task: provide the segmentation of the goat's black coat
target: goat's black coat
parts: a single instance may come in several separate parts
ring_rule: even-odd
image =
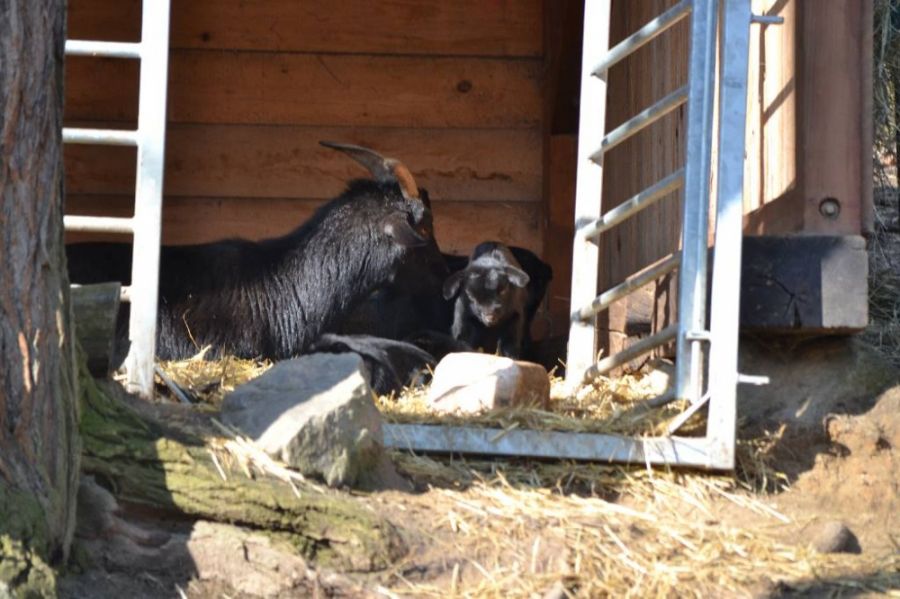
[[[436,252],[418,252],[410,256],[402,265],[392,282],[376,290],[346,318],[338,324],[334,332],[345,335],[366,335],[398,340],[404,340],[424,330],[449,332],[452,316],[451,305],[442,298],[441,291],[443,282],[450,273],[444,255]]]
[[[515,358],[521,358],[530,341],[528,330],[552,275],[551,268],[527,250],[516,248],[534,275],[525,271],[510,248],[497,242],[484,242],[475,248],[466,266],[451,275],[443,285],[444,298],[454,300],[451,332],[453,337],[473,347]]]
[[[229,354],[247,358],[284,359],[304,352],[323,333],[336,325],[375,290],[389,285],[405,262],[418,254],[440,255],[431,235],[431,213],[425,203],[405,200],[396,184],[357,179],[343,194],[320,208],[306,223],[283,237],[256,242],[237,239],[190,246],[164,246],[161,251],[157,347],[157,355],[164,360],[188,357],[207,345],[212,346],[210,356]],[[67,248],[70,278],[75,284],[115,280],[130,282],[131,244],[93,243],[71,245]]]
[[[438,361],[447,353],[474,349],[465,339],[454,339],[451,333],[454,316],[455,297],[444,299],[443,286],[448,277],[465,269],[469,262],[469,257],[444,253],[439,256],[431,254],[418,254],[404,265],[391,284],[376,291],[339,325],[335,332],[345,335],[368,335],[410,342],[428,352]],[[531,345],[529,329],[552,278],[552,268],[528,249],[509,245],[509,250],[530,279],[525,288],[527,297],[525,302],[523,352],[527,355]],[[484,253],[490,245],[482,245],[479,252]]]
[[[350,352],[358,354],[363,360],[369,372],[370,386],[378,394],[385,395],[399,391],[405,386],[425,383],[430,369],[437,365],[434,356],[410,343],[365,335],[346,335],[324,334],[309,347],[312,352],[337,353]]]

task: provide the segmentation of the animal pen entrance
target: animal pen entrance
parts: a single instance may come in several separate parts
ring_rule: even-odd
[[[689,401],[687,409],[668,426],[669,436],[656,438],[628,438],[611,435],[415,425],[387,425],[388,445],[431,451],[619,461],[729,469],[734,467],[737,382],[764,383],[763,377],[742,377],[737,373],[738,319],[741,261],[744,151],[751,11],[750,0],[697,0],[682,0],[610,49],[609,44],[611,1],[589,0],[585,4],[572,282],[572,323],[568,340],[567,380],[573,388],[585,380],[609,371],[674,340],[677,345],[675,387],[646,404],[656,407],[680,399]],[[604,133],[608,69],[685,18],[690,18],[690,53],[687,85],[665,96],[608,133]],[[684,104],[688,105],[685,166],[613,209],[601,212],[604,156],[617,145]],[[680,250],[598,295],[598,237],[678,188],[682,190],[683,218]],[[676,269],[679,273],[679,322],[597,362],[597,314],[618,300]],[[710,406],[705,438],[674,435],[704,405]],[[714,229],[710,316],[707,320],[707,230]],[[713,144],[713,116],[718,86],[718,142]],[[710,216],[710,181],[716,181],[716,215]],[[717,49],[720,72],[716,78]],[[711,168],[715,147],[716,167]]]
[[[245,205],[227,218],[240,226],[229,235],[257,226],[259,237],[283,232],[276,225],[297,220],[294,205],[270,219],[269,230],[253,221],[264,206],[287,205],[286,200],[331,197],[332,191],[323,182],[337,177],[300,166],[310,155],[283,161],[284,154],[302,152],[300,140],[334,138],[323,126],[350,128],[356,137],[397,156],[419,150],[426,174],[425,186],[437,197],[449,161],[457,171],[471,170],[480,187],[473,184],[455,190],[454,202],[435,203],[436,229],[455,224],[453,233],[461,239],[491,220],[503,240],[536,248],[541,244],[540,224],[521,226],[524,221],[539,222],[540,152],[524,151],[539,143],[538,57],[540,56],[540,34],[526,43],[500,39],[509,32],[529,29],[520,23],[481,19],[476,24],[469,14],[459,29],[471,33],[473,44],[456,42],[452,49],[440,36],[421,35],[418,45],[400,59],[390,55],[397,52],[395,30],[363,50],[333,46],[360,42],[347,36],[323,41],[311,57],[298,46],[311,36],[270,35],[288,20],[276,17],[272,32],[251,35],[237,26],[245,10],[266,16],[267,9],[242,3],[222,3],[221,18],[231,18],[230,27],[210,28],[195,23],[189,39],[181,29],[210,6],[202,1],[177,5],[173,11],[173,95],[170,89],[170,123],[167,194],[177,196],[166,208],[180,210],[182,238],[188,228],[205,229],[206,213],[193,212],[193,219],[185,218],[187,199],[211,212],[224,203],[209,196],[227,195],[232,201],[265,198],[270,202]],[[706,439],[669,438],[633,440],[603,435],[388,425],[387,438],[390,445],[440,451],[646,461],[728,467],[733,452],[733,391],[737,380],[734,351],[725,348],[736,341],[744,91],[725,86],[720,93],[720,131],[729,133],[719,141],[716,179],[718,187],[717,241],[713,264],[713,306],[711,327],[706,326],[705,265],[710,147],[712,147],[712,112],[717,1],[682,1],[607,54],[611,0],[586,2],[584,64],[578,161],[578,232],[575,242],[573,300],[601,309],[638,282],[646,282],[681,261],[681,313],[691,315],[683,320],[684,329],[664,329],[662,339],[679,339],[679,397],[692,401],[693,410],[711,396],[711,433]],[[668,96],[644,113],[644,125],[687,102],[689,143],[684,171],[685,211],[691,210],[684,234],[685,254],[672,257],[594,301],[597,290],[597,248],[587,239],[624,218],[626,206],[607,211],[598,222],[601,168],[587,159],[627,132],[620,128],[603,137],[606,81],[592,74],[602,60],[612,61],[635,49],[689,15],[692,22],[690,87]],[[728,42],[721,46],[724,83],[745,82],[750,12],[747,1],[722,3],[724,29],[719,29]],[[393,67],[416,76],[401,73],[399,90],[383,90],[394,94],[348,116],[339,102],[334,109],[333,86],[344,97],[372,93],[345,77],[348,68],[364,74],[356,78],[368,86],[370,73],[387,72]],[[569,359],[571,376],[578,377],[590,367],[597,351],[594,320],[574,324]],[[76,120],[101,121],[109,117],[93,106],[102,104],[82,83],[79,101],[67,105]],[[633,204],[641,209],[681,185],[677,173],[635,197]],[[81,211],[97,205],[88,193],[123,194],[121,181],[94,176],[98,190],[82,191]],[[442,86],[433,85],[427,74],[456,69],[450,100],[441,96]],[[270,178],[267,187],[234,179],[232,174],[254,170]],[[540,20],[540,1],[515,4],[515,10],[528,14],[521,22]],[[204,185],[184,177],[200,161],[212,172]],[[200,99],[189,92],[198,85],[215,86],[219,96]],[[119,95],[106,102],[121,121],[129,117]],[[304,10],[292,2],[276,2],[279,11],[294,11],[293,18]],[[305,85],[281,83],[303,69],[322,76],[296,76]],[[279,96],[264,110],[255,103],[281,93],[293,94],[290,100]],[[222,148],[222,165],[209,168],[218,155],[208,156],[210,148]],[[467,161],[473,154],[492,169],[471,168]],[[336,8],[335,20],[347,25],[357,22]],[[421,95],[429,101],[415,104],[413,90],[421,84]],[[548,239],[545,250],[556,244],[568,246],[569,239]],[[104,64],[96,77],[119,73]],[[75,164],[91,179],[87,159]],[[470,3],[485,11],[497,8],[493,3]],[[208,232],[195,235],[191,242],[212,240]],[[365,129],[375,123],[389,130],[386,134]],[[508,178],[506,163],[521,168]],[[310,196],[289,196],[294,186]],[[167,2],[144,2],[144,11]],[[424,127],[414,136],[402,127]],[[475,57],[457,61],[454,52]],[[472,116],[472,105],[487,114]],[[503,61],[483,58],[500,55],[510,59]],[[457,240],[449,249],[457,252],[462,244]],[[364,27],[378,37],[379,27]],[[233,55],[221,50],[246,49]],[[728,77],[730,68],[741,76]],[[313,118],[302,111],[318,111]],[[142,100],[139,121],[145,116]],[[123,2],[120,6],[135,6],[135,2]]]

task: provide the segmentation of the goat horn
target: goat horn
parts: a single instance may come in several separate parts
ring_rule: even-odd
[[[341,151],[345,153],[359,163],[366,167],[377,181],[384,183],[397,183],[400,187],[404,198],[410,201],[421,201],[418,188],[412,175],[408,168],[396,159],[383,157],[375,151],[361,146],[327,141],[319,141],[320,145]]]

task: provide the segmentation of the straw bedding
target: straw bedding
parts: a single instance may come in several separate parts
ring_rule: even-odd
[[[767,502],[767,491],[786,487],[786,478],[771,465],[770,451],[779,438],[777,431],[768,437],[740,441],[738,476],[552,461],[439,458],[392,451],[398,469],[425,491],[419,494],[389,493],[361,498],[417,533],[423,544],[374,584],[381,596],[428,597],[563,597],[746,596],[750,592],[826,591],[834,595],[870,592],[900,597],[900,547],[896,555],[826,555],[779,541],[777,531],[790,520]],[[515,427],[644,435],[658,434],[679,411],[677,404],[651,410],[637,409],[642,400],[659,394],[668,381],[664,371],[653,371],[601,380],[573,395],[566,395],[560,379],[552,377],[551,409],[499,411],[468,418],[431,415],[426,409],[424,388],[407,389],[397,397],[375,398],[387,421],[460,423],[476,426]],[[264,372],[269,364],[227,358],[214,363],[198,359],[161,365],[165,374],[199,401],[215,405],[235,386]],[[233,438],[214,447],[216,452],[287,480],[297,480],[253,452],[243,440]],[[719,514],[728,509],[744,512],[743,526],[724,523]],[[687,431],[703,431],[702,414]]]

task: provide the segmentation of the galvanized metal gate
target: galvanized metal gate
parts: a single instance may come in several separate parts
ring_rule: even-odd
[[[674,388],[650,402],[657,406],[677,398],[689,400],[687,411],[670,427],[669,437],[633,438],[612,435],[416,425],[387,425],[386,442],[389,446],[429,451],[619,461],[729,469],[734,466],[736,385],[740,382],[764,382],[760,377],[740,377],[737,366],[745,121],[751,16],[750,1],[683,0],[611,49],[609,45],[610,0],[586,0],[575,217],[577,229],[573,245],[572,318],[568,349],[567,374],[571,386],[623,364],[663,344],[675,341],[677,364]],[[607,70],[684,18],[690,18],[690,49],[688,83],[613,130],[605,134]],[[612,210],[602,211],[603,158],[609,150],[685,103],[687,107],[686,165]],[[681,250],[598,295],[599,236],[680,187],[683,201]],[[679,277],[679,323],[597,362],[596,315],[614,302],[675,269]],[[714,107],[718,80],[718,129],[711,310],[707,320],[707,264]],[[686,418],[709,403],[707,434],[702,438],[673,435]],[[716,78],[716,49],[721,70]]]
[[[130,352],[126,361],[129,389],[145,397],[152,396],[153,390],[162,205],[170,0],[144,0],[142,11],[142,33],[140,43],[68,40],[65,47],[66,56],[88,56],[141,60],[138,125],[136,130],[63,128],[63,141],[67,143],[137,146],[136,194],[133,217],[121,218],[97,216],[64,216],[65,230],[126,234],[133,234],[133,250],[131,286],[123,288],[122,299],[131,303],[129,328]]]

